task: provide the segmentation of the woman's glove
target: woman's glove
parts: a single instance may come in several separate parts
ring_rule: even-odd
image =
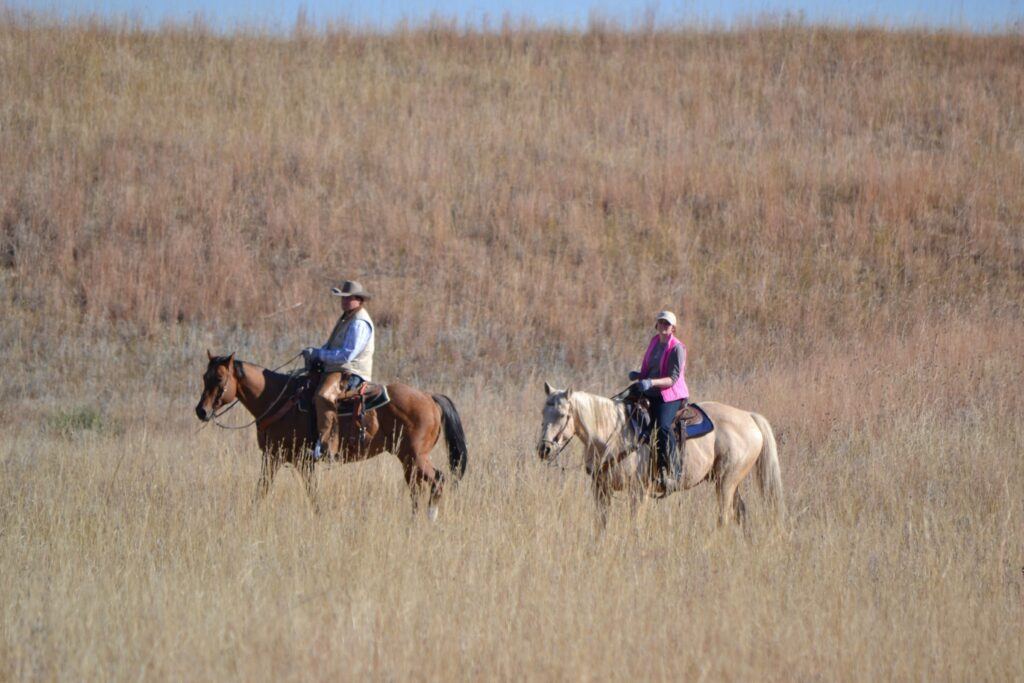
[[[320,349],[315,347],[308,347],[302,351],[305,367],[308,368],[318,359]]]
[[[638,371],[630,371],[628,374],[628,379],[631,381],[635,381],[639,379],[640,379],[640,372]]]
[[[639,397],[652,387],[652,383],[650,379],[645,379],[643,380],[635,381],[628,387],[629,395],[636,398]]]

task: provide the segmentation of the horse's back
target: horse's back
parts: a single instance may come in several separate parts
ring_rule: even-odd
[[[763,442],[763,436],[750,411],[716,401],[698,401],[697,404],[703,409],[714,424],[714,430],[707,436],[712,438],[716,455],[722,455],[728,453],[745,453],[753,450],[760,453]],[[693,440],[696,446],[704,437],[698,437]]]
[[[385,385],[390,399],[390,403],[394,404],[398,407],[403,408],[418,404],[432,404],[433,400],[432,395],[402,382],[393,382]]]
[[[442,410],[431,394],[401,382],[395,382],[385,385],[390,399],[389,403],[378,409],[382,412],[382,416],[390,415],[396,427],[407,429],[425,429],[432,434],[441,427]]]

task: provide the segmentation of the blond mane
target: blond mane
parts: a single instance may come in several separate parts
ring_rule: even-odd
[[[579,426],[578,434],[583,441],[601,451],[602,456],[621,451],[631,439],[632,433],[623,405],[604,397],[580,391],[573,391],[566,396]]]

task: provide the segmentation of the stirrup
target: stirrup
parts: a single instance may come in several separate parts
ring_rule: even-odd
[[[310,448],[309,454],[310,458],[315,462],[320,460],[323,456],[323,450],[321,441],[318,438],[315,444],[311,450]]]

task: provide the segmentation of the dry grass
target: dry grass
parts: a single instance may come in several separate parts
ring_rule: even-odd
[[[1019,346],[1024,330],[1024,42],[1020,37],[779,27],[719,33],[505,31],[486,36],[437,27],[376,36],[341,30],[325,35],[217,37],[199,29],[147,33],[98,25],[52,26],[9,15],[0,22],[0,398],[0,601],[0,679],[411,678],[1024,679],[1024,366]],[[261,510],[248,506],[258,467],[253,434],[197,430],[192,413],[205,346],[271,365],[326,334],[336,312],[324,286],[340,276],[357,277],[377,292],[379,373],[450,393],[463,414],[471,449],[469,476],[448,499],[437,526],[410,518],[397,463],[387,459],[323,472],[324,515],[312,517],[296,481],[284,475]],[[713,531],[713,497],[703,488],[645,509],[634,524],[620,505],[607,535],[597,537],[582,475],[543,469],[533,455],[543,378],[610,394],[643,345],[651,311],[667,306],[683,310],[693,392],[763,412],[782,436],[781,461],[791,516],[779,533],[766,528],[754,495],[752,539]]]

